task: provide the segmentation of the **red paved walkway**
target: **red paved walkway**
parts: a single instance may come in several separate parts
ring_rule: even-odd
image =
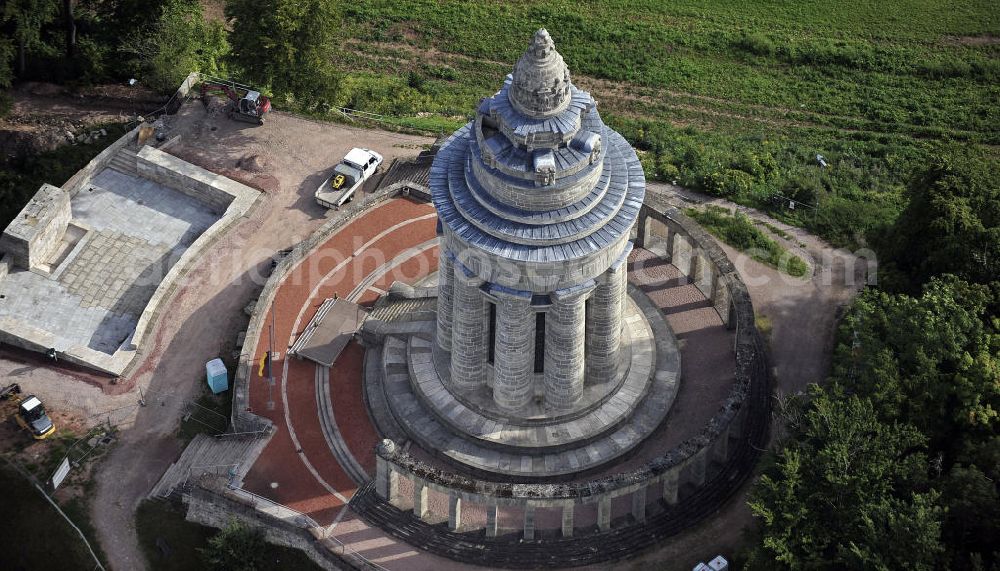
[[[402,199],[393,199],[353,221],[330,238],[290,272],[278,289],[275,300],[275,350],[282,354],[272,365],[276,383],[271,392],[274,408],[267,410],[268,394],[267,380],[253,371],[250,380],[250,405],[253,412],[272,420],[278,430],[244,480],[244,488],[310,515],[324,526],[331,523],[355,490],[355,484],[337,462],[322,433],[316,396],[315,364],[297,359],[285,360],[285,353],[323,301],[336,293],[344,298],[375,271],[384,271],[388,262],[434,238],[436,222],[432,205]],[[374,472],[373,448],[378,438],[365,409],[362,396],[363,349],[353,342],[342,353],[330,370],[330,392],[337,425],[350,451],[366,471]],[[437,246],[405,260],[371,285],[383,290],[398,279],[412,283],[437,269]],[[378,298],[378,293],[368,287],[358,298],[358,303],[371,304]],[[263,356],[267,352],[268,340],[266,332],[258,342],[256,356]]]

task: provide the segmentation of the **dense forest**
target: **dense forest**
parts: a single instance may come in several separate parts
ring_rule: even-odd
[[[784,399],[777,408],[783,430],[750,495],[758,523],[744,559],[754,569],[1000,569],[1000,185],[996,145],[1000,143],[1000,43],[1000,13],[987,2],[963,2],[944,11],[934,1],[848,2],[836,8],[821,2],[755,4],[729,1],[660,3],[636,1],[580,8],[574,2],[526,3],[403,2],[310,0],[228,0],[225,4],[192,0],[7,0],[0,13],[0,90],[16,81],[41,80],[70,85],[140,78],[145,85],[168,93],[192,70],[237,77],[270,93],[279,109],[329,117],[332,106],[374,111],[413,129],[449,130],[464,121],[478,98],[494,90],[536,27],[548,26],[579,83],[600,96],[602,114],[639,149],[647,175],[748,204],[811,230],[837,245],[874,247],[879,257],[879,285],[865,289],[841,321],[830,379],[803,397]],[[28,175],[3,172],[0,199],[14,203]],[[789,199],[804,207],[788,210]]]
[[[966,148],[946,150],[911,180],[907,207],[889,230],[873,238],[880,255],[880,286],[865,289],[841,322],[830,381],[814,388],[806,400],[785,402],[780,413],[789,433],[769,460],[752,493],[751,507],[762,523],[758,543],[751,555],[751,568],[772,569],[776,562],[788,569],[1000,569],[1000,494],[1000,230],[1000,168],[969,154]]]

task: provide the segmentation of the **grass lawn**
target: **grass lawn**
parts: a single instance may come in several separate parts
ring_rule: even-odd
[[[0,505],[0,534],[4,547],[0,551],[0,569],[12,571],[42,569],[93,569],[94,562],[86,546],[72,528],[45,499],[36,488],[5,463],[0,463],[0,486],[4,491],[4,497]],[[81,525],[79,507],[64,509],[77,525]]]
[[[739,213],[734,215],[724,208],[709,205],[704,211],[691,208],[685,210],[686,214],[694,219],[712,234],[726,243],[749,255],[758,261],[795,277],[803,277],[809,268],[802,259],[791,254],[776,242],[765,235],[746,215]]]
[[[171,504],[160,502],[146,501],[138,507],[136,523],[140,545],[151,568],[160,571],[186,571],[206,568],[199,549],[208,548],[210,538],[219,530],[186,521],[182,509]],[[308,571],[320,569],[300,550],[265,544],[265,565],[257,571],[303,570]]]

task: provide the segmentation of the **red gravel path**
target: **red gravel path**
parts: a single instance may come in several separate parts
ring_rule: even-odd
[[[356,219],[330,238],[290,272],[278,289],[274,304],[275,348],[282,355],[273,364],[276,381],[271,397],[275,403],[274,410],[267,410],[268,393],[266,380],[253,371],[250,380],[250,404],[253,411],[272,420],[278,430],[246,477],[245,488],[310,515],[324,526],[332,521],[343,503],[329,488],[348,500],[356,487],[332,454],[321,431],[315,394],[315,364],[291,358],[287,364],[287,377],[282,377],[287,349],[319,305],[335,293],[344,297],[369,275],[406,250],[432,239],[435,234],[435,218],[417,219],[433,213],[431,205],[403,199],[394,199]],[[335,419],[348,448],[366,470],[374,472],[374,458],[371,452],[377,440],[376,432],[367,415],[362,398],[363,349],[352,342],[330,370],[330,387]],[[436,268],[436,252],[427,251],[405,262],[376,283],[380,286],[394,275],[411,275],[420,267]],[[363,304],[374,302],[379,295],[369,288],[358,301]],[[259,341],[256,355],[265,355],[268,345],[266,332]],[[288,428],[289,423],[301,448],[297,447]],[[283,391],[287,396],[287,406],[282,399]]]

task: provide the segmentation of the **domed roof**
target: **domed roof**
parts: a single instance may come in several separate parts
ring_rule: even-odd
[[[532,118],[548,117],[562,111],[568,104],[571,98],[571,87],[569,71],[562,57],[556,50],[552,38],[545,29],[539,29],[535,34],[531,44],[516,64],[509,96],[512,103],[517,110]]]

